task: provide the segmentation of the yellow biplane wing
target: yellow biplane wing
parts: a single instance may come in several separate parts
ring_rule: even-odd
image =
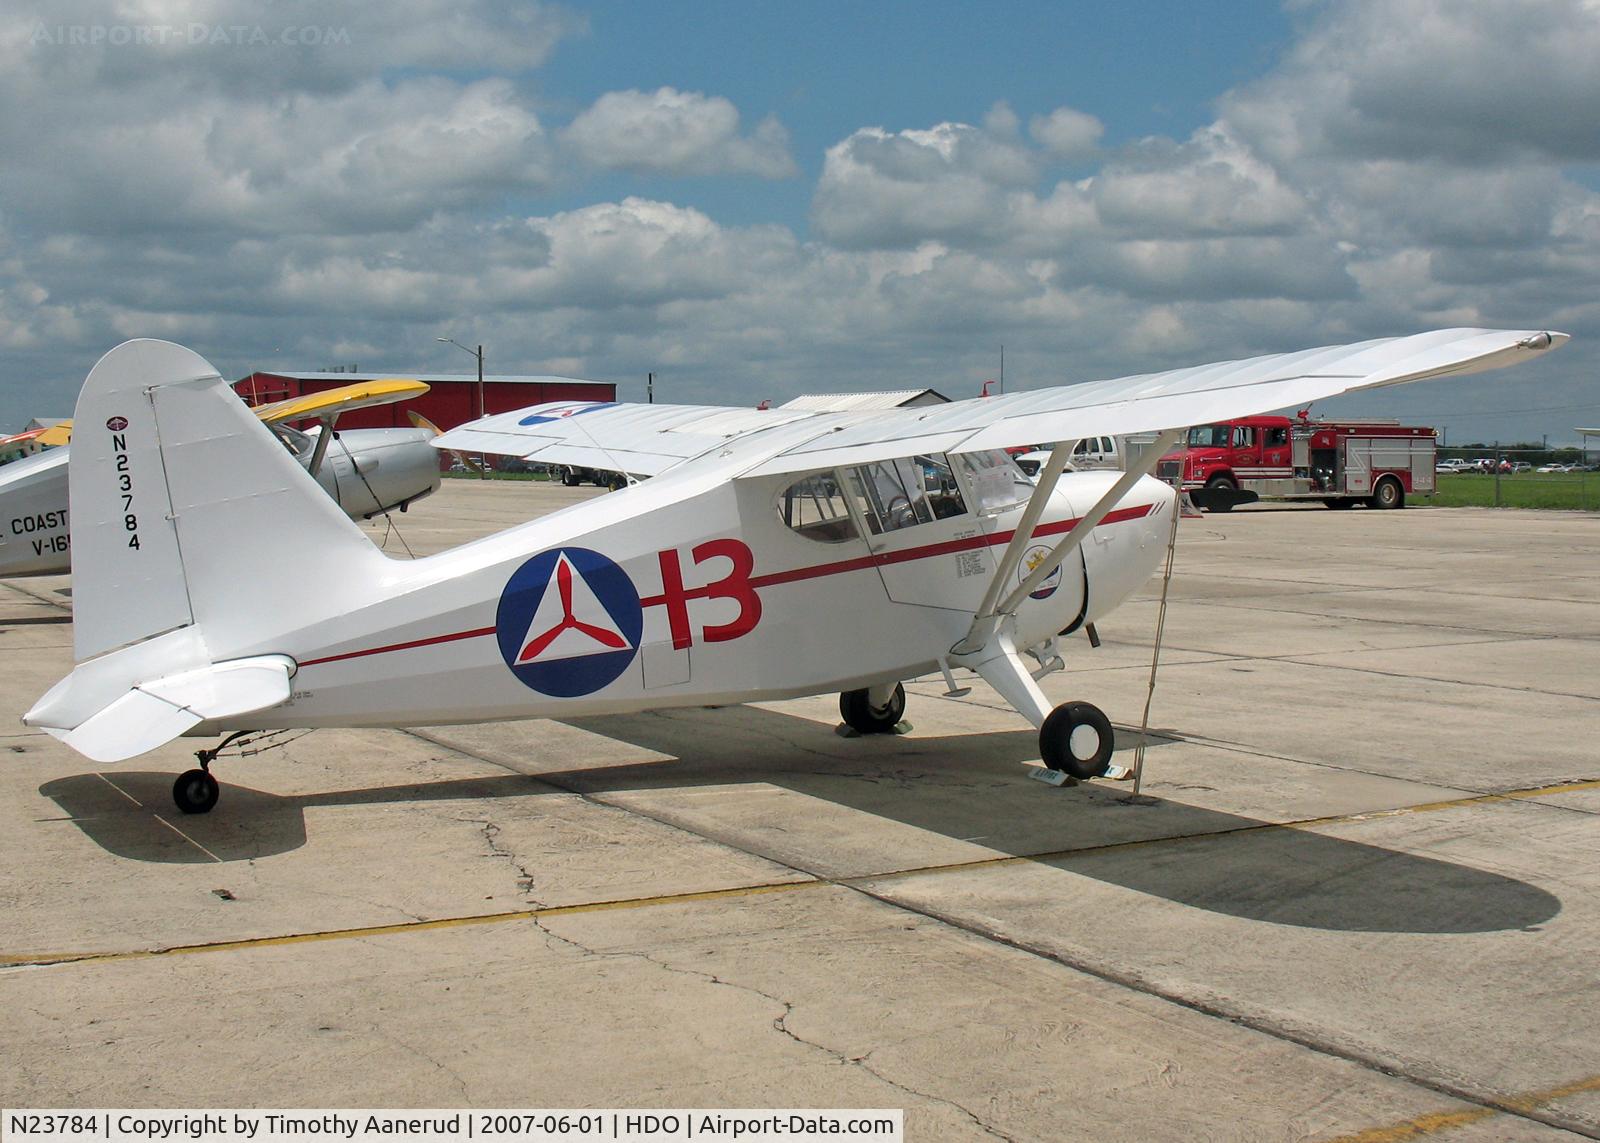
[[[425,382],[401,378],[386,378],[373,381],[361,382],[326,391],[308,394],[254,407],[252,411],[266,423],[274,423],[311,418],[328,418],[347,411],[401,401],[424,394],[430,389]]]
[[[265,422],[272,423],[302,419],[335,417],[346,411],[402,401],[426,393],[430,387],[425,382],[401,378],[384,378],[253,407],[252,411]],[[42,446],[69,445],[74,421],[66,419],[50,426],[0,438],[0,450],[32,442]]]
[[[0,454],[24,450],[30,443],[42,446],[64,443],[70,438],[70,420],[54,426],[29,430],[6,436],[0,437]]]

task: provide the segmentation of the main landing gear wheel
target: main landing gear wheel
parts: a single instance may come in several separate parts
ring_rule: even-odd
[[[1056,707],[1046,718],[1038,733],[1042,760],[1047,768],[1064,772],[1076,779],[1090,779],[1105,774],[1109,768],[1114,745],[1114,732],[1108,717],[1091,703],[1073,702]]]
[[[209,812],[218,801],[220,790],[218,782],[207,770],[196,768],[182,773],[174,782],[173,795],[177,807],[185,814],[199,814]]]
[[[892,733],[904,714],[906,702],[903,685],[897,683],[887,704],[879,707],[871,701],[869,690],[863,689],[840,693],[840,714],[847,725],[861,734],[875,734]]]

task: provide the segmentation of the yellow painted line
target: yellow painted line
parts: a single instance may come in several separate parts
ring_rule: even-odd
[[[1512,800],[1523,800],[1600,788],[1600,778],[1490,794],[1475,795],[1383,810],[1374,810],[1281,822],[1257,822],[1199,833],[1150,838],[1023,855],[1012,855],[894,870],[842,879],[845,884],[899,879],[1031,862],[1045,862],[1106,853],[1128,848],[1202,840],[1272,830],[1308,830],[1375,819],[1439,811]]]
[[[372,937],[592,913],[754,896],[816,887],[829,882],[811,880],[739,886],[715,890],[591,902],[512,911],[268,937],[252,938],[154,949],[111,952],[71,952],[0,956],[0,965],[16,967],[74,963],[97,963],[152,959],[175,955],[281,947],[315,942]]]
[[[1339,1137],[1327,1143],[1395,1143],[1422,1138],[1491,1118],[1502,1113],[1492,1108],[1475,1108],[1459,1112],[1427,1114],[1395,1125],[1373,1128],[1353,1134]]]
[[[1048,862],[1158,844],[1197,841],[1240,834],[1283,829],[1304,830],[1407,814],[1441,811],[1470,805],[1539,797],[1600,788],[1599,779],[1419,804],[1412,806],[1282,822],[1260,822],[1202,833],[1159,837],[1023,855],[1007,855],[836,878],[817,878],[788,882],[764,883],[707,891],[588,902],[571,905],[354,928],[216,942],[148,950],[0,954],[0,968],[147,959],[170,955],[261,948],[547,918],[588,913],[710,901],[829,886],[851,887],[873,882],[970,871],[1026,863]]]
[[[1497,1106],[1472,1108],[1459,1111],[1431,1113],[1395,1124],[1373,1128],[1329,1140],[1328,1143],[1394,1143],[1427,1137],[1508,1113],[1525,1113],[1540,1109],[1559,1099],[1576,1094],[1600,1090],[1600,1074],[1551,1088],[1495,1101]]]

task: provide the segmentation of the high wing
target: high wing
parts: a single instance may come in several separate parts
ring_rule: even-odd
[[[603,402],[557,401],[480,419],[451,429],[433,440],[434,447],[461,452],[516,456],[523,459],[651,476],[734,440],[775,427],[818,417],[816,413],[792,410],[762,410],[722,406],[644,405]]]
[[[937,406],[853,413],[574,402],[546,404],[469,423],[435,438],[434,446],[652,475],[716,449],[727,454],[735,474],[749,476],[806,471],[929,452],[961,453],[1024,444],[1167,430],[1256,414],[1370,388],[1484,371],[1528,360],[1567,341],[1567,334],[1533,330],[1504,331],[1459,328],[953,402]]]
[[[1459,328],[1030,391],[879,414],[789,447],[749,470],[745,476],[795,472],[928,452],[971,452],[1020,444],[1161,431],[1258,414],[1361,390],[1490,370],[1525,361],[1568,340],[1567,334],[1536,330],[1504,331]]]
[[[265,422],[272,423],[313,418],[333,417],[348,411],[401,401],[427,393],[430,387],[422,381],[399,378],[389,378],[357,383],[254,407],[253,411]]]

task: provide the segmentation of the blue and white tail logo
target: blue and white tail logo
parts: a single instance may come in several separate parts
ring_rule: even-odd
[[[588,549],[569,547],[544,552],[528,560],[513,574],[501,596],[496,619],[497,640],[503,659],[520,681],[538,692],[556,697],[574,697],[593,693],[619,678],[636,657],[643,626],[640,596],[626,573],[606,556]]]

